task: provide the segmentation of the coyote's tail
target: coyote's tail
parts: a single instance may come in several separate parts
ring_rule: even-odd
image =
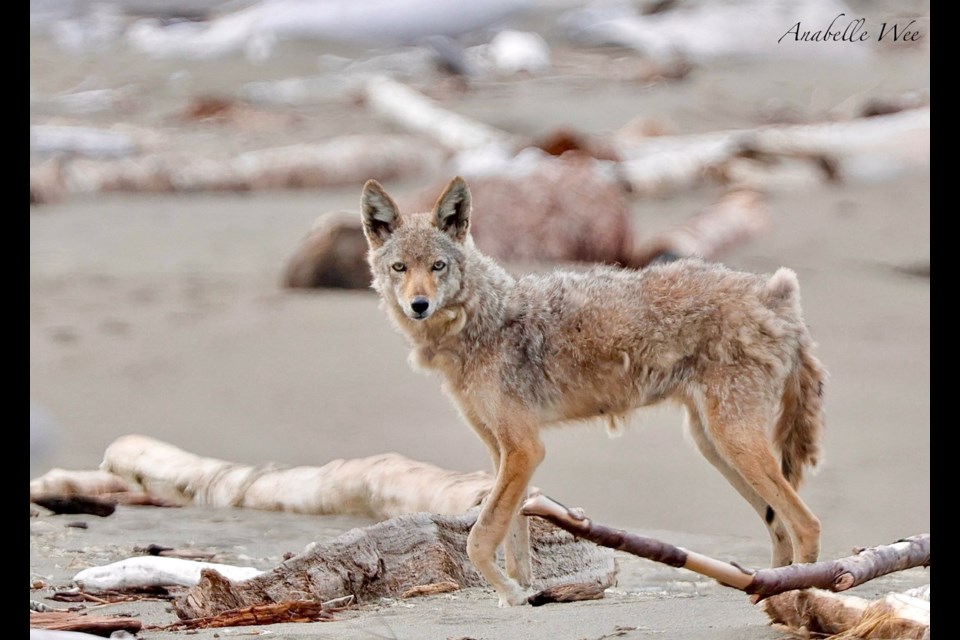
[[[821,435],[824,427],[823,386],[827,378],[827,372],[812,353],[813,343],[807,331],[803,328],[793,368],[786,380],[781,402],[781,413],[773,434],[774,444],[781,452],[781,468],[786,479],[795,488],[800,484],[805,466],[815,468],[819,461]],[[766,289],[768,307],[778,311],[789,313],[801,322],[799,303],[799,286],[795,273],[789,269],[781,268],[768,281]]]

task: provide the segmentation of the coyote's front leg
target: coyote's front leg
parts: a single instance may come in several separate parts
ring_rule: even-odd
[[[494,434],[499,445],[500,462],[494,487],[481,510],[476,523],[468,536],[467,549],[471,562],[498,593],[500,606],[511,606],[525,604],[527,595],[525,589],[516,581],[506,576],[496,563],[496,550],[505,539],[524,497],[535,470],[544,457],[544,448],[538,435],[536,417],[528,413],[511,411],[510,417],[498,424]],[[511,552],[521,540],[515,539],[508,545],[507,558],[512,568],[522,574],[524,570],[518,566],[517,560],[525,561]]]
[[[530,587],[532,583],[532,567],[530,555],[529,524],[529,519],[515,512],[509,526],[504,543],[504,550],[505,568],[507,576],[514,579],[523,587]],[[483,420],[470,407],[461,407],[463,416],[480,438],[487,446],[493,464],[494,474],[499,473],[501,461],[500,444],[495,435]],[[528,496],[525,490],[521,501]],[[490,496],[485,500],[489,502]]]

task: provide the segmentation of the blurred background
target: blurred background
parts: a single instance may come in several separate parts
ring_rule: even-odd
[[[455,470],[487,469],[486,451],[432,379],[408,369],[404,339],[393,331],[368,284],[357,225],[360,188],[375,177],[407,208],[428,208],[452,174],[462,174],[474,190],[477,243],[517,273],[601,261],[640,267],[655,259],[697,253],[738,268],[769,272],[784,264],[798,271],[806,316],[828,371],[825,461],[800,492],[823,521],[825,555],[929,531],[929,2],[751,1],[397,0],[31,0],[31,267],[30,286],[31,478],[53,467],[93,469],[110,441],[129,432],[151,435],[198,454],[253,464],[311,465],[393,451]],[[617,526],[751,537],[765,547],[762,522],[683,437],[681,412],[667,408],[640,415],[621,439],[610,440],[599,427],[573,426],[546,433],[547,457],[533,481],[554,498]]]

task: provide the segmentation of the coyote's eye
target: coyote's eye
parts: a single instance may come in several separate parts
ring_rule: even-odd
[[[433,271],[440,271],[447,267],[447,263],[442,260],[437,260],[432,266]]]
[[[392,264],[392,269],[397,272],[404,272],[406,269],[406,265],[401,262],[397,262]]]

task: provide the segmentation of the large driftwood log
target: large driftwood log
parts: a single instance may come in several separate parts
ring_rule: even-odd
[[[625,263],[629,260],[631,236],[630,215],[625,196],[619,185],[595,172],[589,162],[546,157],[521,176],[500,175],[469,177],[475,215],[472,220],[472,235],[479,249],[499,260],[510,262],[580,262]],[[284,286],[301,288],[318,287],[368,288],[371,278],[366,260],[367,244],[362,232],[359,211],[322,214],[288,262],[283,280]],[[403,212],[428,211],[434,204],[440,187],[434,186],[398,199]]]
[[[891,544],[864,549],[854,556],[841,559],[751,571],[666,543],[595,523],[578,510],[571,510],[543,495],[537,495],[524,503],[521,510],[523,514],[543,518],[572,533],[601,545],[621,550],[662,563],[691,570],[755,596],[755,601],[786,591],[814,587],[836,591],[842,591],[890,573],[916,567],[930,566],[930,534],[923,534],[909,537]]]
[[[493,478],[486,472],[463,473],[447,470],[393,453],[383,454],[360,459],[335,460],[321,467],[299,467],[285,468],[270,464],[254,467],[196,455],[155,439],[138,435],[127,435],[117,439],[106,449],[101,468],[126,480],[138,483],[148,494],[170,501],[220,507],[238,507],[302,513],[359,515],[380,519],[421,511],[439,514],[460,514],[479,504],[492,487]]]
[[[734,187],[761,189],[785,185],[809,184],[809,181],[781,181],[778,176],[784,158],[806,161],[817,170],[821,182],[840,180],[872,180],[929,168],[930,130],[930,111],[928,106],[887,115],[845,121],[796,125],[773,125],[752,129],[717,131],[703,134],[637,137],[625,132],[613,137],[612,146],[622,160],[617,168],[635,194],[648,195],[671,193],[707,182],[716,182]]]
[[[473,508],[469,513],[456,516],[418,513],[396,517],[369,527],[349,531],[332,542],[313,545],[303,553],[284,562],[272,570],[242,582],[230,582],[215,572],[204,571],[199,585],[175,601],[175,609],[181,618],[208,617],[231,609],[296,599],[327,600],[352,594],[361,604],[382,597],[399,597],[425,585],[453,582],[461,588],[486,586],[485,582],[473,567],[466,554],[466,539],[479,511]],[[532,558],[535,586],[543,588],[571,582],[595,584],[600,591],[615,584],[617,568],[612,552],[583,541],[547,523],[533,521],[531,525]]]
[[[322,143],[297,145],[251,151],[229,158],[206,157],[166,152],[125,158],[121,161],[80,158],[64,158],[31,168],[31,202],[39,203],[51,201],[69,194],[112,192],[238,191],[327,187],[361,182],[371,177],[388,180],[436,172],[446,160],[446,152],[428,141],[404,135],[355,135],[338,137]]]

